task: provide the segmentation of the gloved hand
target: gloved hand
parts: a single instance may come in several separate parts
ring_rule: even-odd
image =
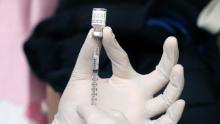
[[[170,37],[165,41],[163,53],[162,57],[158,65],[154,71],[146,75],[142,75],[135,72],[130,63],[127,54],[120,46],[116,40],[114,35],[109,27],[103,28],[103,38],[102,43],[106,52],[112,63],[113,74],[112,77],[104,79],[98,78],[98,99],[97,106],[104,111],[115,110],[122,112],[128,120],[130,124],[149,124],[157,122],[149,119],[161,113],[166,111],[166,109],[178,99],[184,87],[184,80],[183,67],[177,64],[179,54],[177,41],[174,37]],[[91,102],[92,64],[93,53],[95,49],[100,43],[92,37],[93,30],[91,29],[80,52],[80,53],[71,77],[60,101],[58,110],[53,123],[56,124],[85,124],[85,121],[79,117],[76,111],[79,104],[90,104]],[[181,115],[174,111],[170,111],[169,116],[164,116],[160,119],[159,124],[168,123],[171,121],[175,124]],[[168,82],[168,85],[163,93],[155,97],[154,96],[158,91],[164,87]],[[184,105],[177,104],[176,110],[182,111]],[[173,119],[168,119],[170,116]]]
[[[124,115],[123,113],[116,111],[111,110],[107,111],[105,111],[97,107],[93,106],[84,105],[80,105],[79,107],[78,105],[77,111],[80,117],[85,120],[86,124],[129,124],[128,120],[127,119]],[[148,122],[150,124],[177,124],[182,114],[184,108],[185,102],[182,100],[178,100],[169,107],[165,115],[156,120]],[[147,122],[145,123],[147,124]]]

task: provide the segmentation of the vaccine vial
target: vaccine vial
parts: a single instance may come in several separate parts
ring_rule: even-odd
[[[106,16],[107,10],[103,8],[94,8],[92,14],[92,24],[91,24],[94,30],[93,33],[93,37],[94,35],[95,39],[101,42],[101,38],[103,37],[103,28],[105,27],[106,23]],[[98,79],[99,63],[99,58],[101,46],[97,45],[96,49],[94,49],[94,52],[92,62],[92,73],[93,71],[92,78],[92,82],[91,87],[92,85],[91,92],[91,105],[97,105],[98,99],[98,82],[97,84]]]
[[[93,8],[92,17],[92,24],[91,24],[94,30],[93,35],[94,37],[101,38],[103,37],[103,29],[106,25],[106,16],[107,10],[104,8]]]

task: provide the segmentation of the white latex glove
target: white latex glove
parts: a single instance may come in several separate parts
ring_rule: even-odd
[[[78,105],[77,111],[80,117],[85,120],[86,124],[129,124],[129,123],[127,119],[124,115],[123,113],[116,111],[111,110],[107,111],[105,111],[99,108],[94,106],[84,105],[80,105],[79,107]],[[177,101],[169,107],[165,115],[156,120],[148,122],[150,124],[177,124],[182,114],[185,104],[186,103],[182,100],[179,100]]]
[[[163,54],[161,59],[158,65],[154,71],[146,75],[142,75],[135,72],[130,63],[127,55],[125,51],[121,48],[116,40],[114,35],[109,27],[103,28],[103,39],[102,43],[106,51],[106,52],[112,63],[113,74],[111,78],[101,79],[100,77],[98,80],[98,101],[97,106],[105,111],[110,110],[116,110],[122,112],[128,119],[130,124],[150,124],[156,122],[150,120],[150,118],[163,112],[165,112],[168,107],[178,99],[182,91],[184,84],[184,80],[183,67],[180,65],[176,65],[178,59],[179,53],[178,48],[177,41],[174,37],[170,37],[165,41]],[[78,105],[83,104],[90,104],[91,100],[92,66],[92,61],[93,53],[95,49],[100,43],[93,38],[92,35],[93,30],[90,30],[83,46],[78,57],[76,64],[71,77],[65,90],[61,98],[59,105],[58,111],[54,119],[54,123],[59,124],[85,124],[85,121],[79,117],[76,111]],[[164,87],[168,83],[167,87],[163,93],[155,97],[154,96],[158,91]],[[176,112],[173,112],[169,115],[175,115],[171,120],[174,121],[178,120],[180,115],[176,115]],[[182,110],[182,106],[175,110]],[[164,119],[160,119],[164,122],[169,121]]]

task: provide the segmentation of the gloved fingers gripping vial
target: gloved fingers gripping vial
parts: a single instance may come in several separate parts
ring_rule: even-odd
[[[91,24],[94,30],[93,31],[93,37],[99,42],[101,42],[103,35],[103,29],[106,25],[106,18],[107,10],[104,8],[94,8],[92,14],[92,22]],[[93,72],[92,77],[91,100],[91,105],[95,105],[97,104],[98,88],[97,80],[98,80],[99,61],[99,57],[101,48],[101,45],[97,45],[96,49],[94,50],[92,64]]]

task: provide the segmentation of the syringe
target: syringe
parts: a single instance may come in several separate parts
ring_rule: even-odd
[[[103,28],[105,27],[106,23],[106,16],[107,10],[103,8],[95,8],[93,9],[92,18],[92,25],[94,30],[93,35],[93,37],[98,41],[96,42],[100,42],[100,45],[97,45],[96,49],[94,50],[92,64],[93,72],[92,76],[92,80],[91,97],[91,105],[96,105],[97,103],[98,89],[98,85],[97,81],[98,79],[99,63],[99,58],[101,46],[101,42],[103,35]]]

